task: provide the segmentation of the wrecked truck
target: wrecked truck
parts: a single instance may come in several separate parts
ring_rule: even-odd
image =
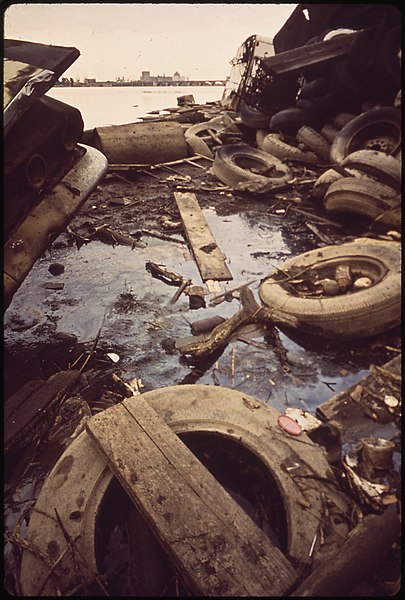
[[[391,103],[401,84],[401,70],[397,55],[401,47],[400,13],[393,4],[320,4],[300,3],[273,39],[259,36],[250,36],[240,47],[231,63],[231,72],[226,82],[221,102],[225,108],[239,111],[243,124],[257,128],[267,129],[270,117],[282,109],[298,108],[315,116],[331,116],[343,111],[355,113],[373,107]]]
[[[35,262],[44,251],[65,228],[95,188],[107,171],[107,160],[102,153],[95,149],[79,143],[83,132],[83,121],[79,110],[45,95],[61,75],[80,56],[76,48],[53,46],[9,39],[4,41],[4,102],[3,106],[4,146],[4,310],[8,307],[15,293]]]

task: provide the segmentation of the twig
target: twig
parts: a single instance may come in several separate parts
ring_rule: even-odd
[[[54,506],[54,511],[56,516],[57,522],[67,543],[71,547],[72,553],[72,558],[79,575],[83,574],[75,557],[75,551],[79,554],[81,559],[87,568],[89,566],[86,557],[84,557],[77,547],[74,546],[74,542],[77,540],[73,540],[68,532],[65,527],[56,508]],[[97,572],[92,572],[93,577],[100,587],[106,596],[109,596],[109,593]]]
[[[125,183],[129,183],[130,185],[134,185],[134,182],[114,171],[113,170],[111,174],[115,176],[117,178],[125,182]]]
[[[291,206],[291,210],[317,221],[321,222],[337,227],[342,227],[342,224],[336,222],[314,214],[295,207],[296,206]]]
[[[233,193],[234,189],[229,187],[223,186],[213,187],[211,188],[199,186],[186,186],[178,185],[177,184],[176,189],[180,191],[199,191],[208,192],[229,191]]]
[[[376,371],[384,376],[388,378],[390,378],[399,383],[401,383],[402,379],[401,375],[398,375],[380,366],[371,364],[373,365],[370,365],[370,371],[374,376]]]
[[[246,286],[248,286],[256,282],[257,278],[234,288],[230,289],[225,292],[220,294],[213,297],[210,302],[210,306],[214,306],[218,304],[229,295],[236,291],[237,291]]]
[[[158,238],[163,240],[177,243],[182,244],[186,244],[185,240],[181,240],[159,232],[149,231],[151,230],[142,229],[141,232],[142,235],[145,235]]]
[[[181,294],[187,286],[191,284],[191,279],[187,279],[189,280],[184,280],[180,287],[179,288],[173,296],[170,301],[170,304],[174,304],[179,298]]]
[[[91,349],[82,366],[78,371],[83,372],[84,369],[93,354],[95,350],[101,334],[102,327],[103,327],[107,311],[106,307],[103,316],[102,321],[99,328]]]
[[[63,559],[71,548],[71,544],[68,544],[55,561],[49,569],[49,571],[47,575],[44,579],[41,585],[39,590],[37,592],[37,596],[41,595],[44,589],[46,584],[54,573],[53,572]],[[74,540],[75,541],[80,537],[80,533]]]
[[[185,161],[186,162],[205,171],[206,169],[206,167],[202,166],[190,159],[184,159]]]
[[[203,158],[212,162],[214,162],[214,158],[208,157],[207,156],[196,153],[195,157],[196,156],[200,158]]]
[[[319,230],[313,223],[306,221],[305,224],[310,231],[311,231],[323,242],[328,243],[326,244],[331,244],[333,243],[331,239],[326,235],[320,231]]]
[[[160,164],[158,165],[153,165],[152,168],[162,169],[163,170],[168,172],[178,174],[176,175],[181,175],[181,172],[165,164]]]
[[[143,173],[151,177],[156,179],[160,182],[162,182],[162,181],[159,176],[156,175],[150,172],[145,169],[142,169],[138,172]]]

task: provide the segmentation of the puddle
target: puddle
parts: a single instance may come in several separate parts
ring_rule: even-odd
[[[238,311],[238,300],[211,307],[190,310],[188,297],[183,294],[175,304],[169,303],[178,288],[153,277],[145,268],[146,261],[152,261],[200,285],[201,281],[197,266],[186,246],[144,236],[145,248],[113,247],[96,240],[81,247],[52,247],[45,257],[38,260],[15,296],[5,318],[6,381],[9,380],[23,348],[27,354],[38,355],[39,347],[43,358],[47,343],[59,336],[76,336],[78,343],[92,343],[101,328],[98,349],[119,355],[118,368],[124,369],[124,377],[140,376],[145,387],[144,391],[191,381],[236,388],[253,395],[282,411],[288,406],[299,406],[312,411],[325,400],[359,379],[365,374],[371,360],[369,344],[351,344],[357,353],[328,350],[328,340],[319,338],[312,350],[298,344],[283,333],[279,333],[288,361],[282,365],[272,340],[262,335],[253,339],[231,342],[212,365],[192,365],[177,353],[171,354],[161,345],[166,340],[191,336],[190,323],[218,314],[226,318]],[[204,214],[220,249],[226,256],[234,280],[220,283],[223,292],[253,280],[251,287],[256,296],[260,279],[296,251],[289,239],[291,232],[282,219],[275,217],[261,203],[254,209],[223,203],[204,210]],[[53,277],[47,269],[55,261],[65,266],[63,274]],[[48,282],[62,282],[63,289],[55,291],[43,287]],[[312,246],[306,238],[305,249]],[[31,360],[32,372],[37,361]]]

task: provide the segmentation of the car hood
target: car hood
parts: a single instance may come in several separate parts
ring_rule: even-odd
[[[64,71],[81,55],[77,48],[56,46],[16,40],[6,39],[3,46],[4,53],[3,88],[4,133],[6,133],[31,104],[35,100],[46,93],[56,82]]]

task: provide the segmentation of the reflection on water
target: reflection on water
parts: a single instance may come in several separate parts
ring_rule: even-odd
[[[85,129],[110,125],[118,125],[133,122],[153,110],[161,110],[177,106],[177,98],[183,95],[192,94],[197,105],[217,101],[221,99],[224,87],[220,86],[188,86],[146,87],[54,87],[46,94],[52,97],[79,109],[82,115]]]

